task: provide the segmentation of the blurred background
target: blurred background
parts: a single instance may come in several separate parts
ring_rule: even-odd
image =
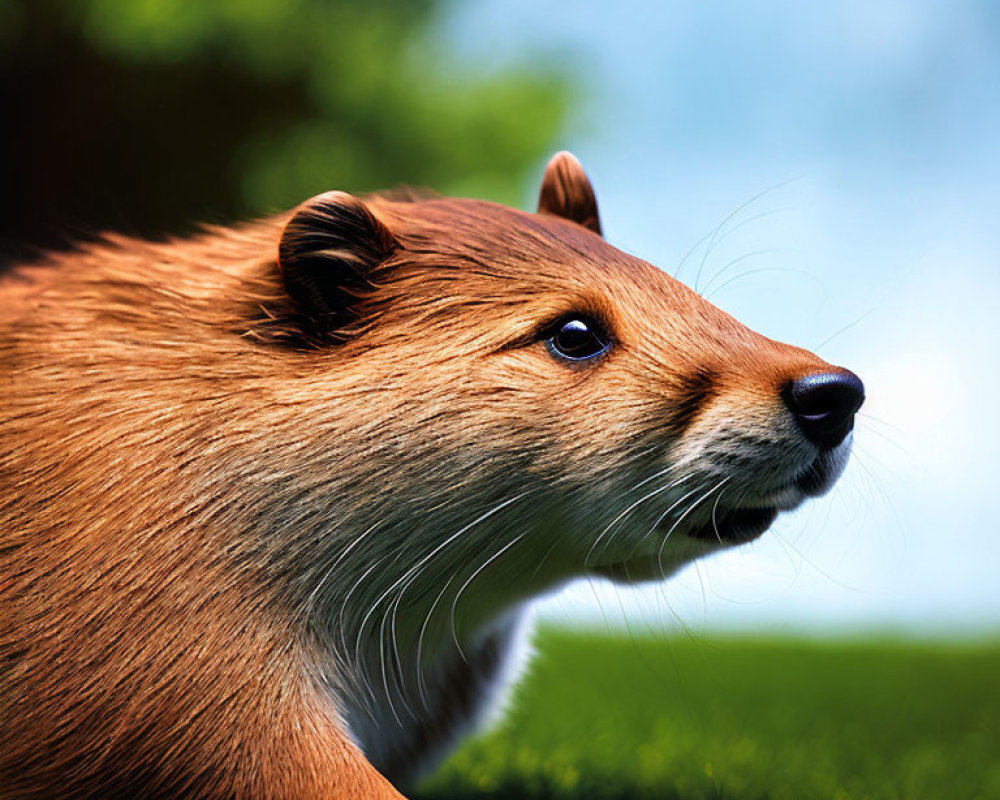
[[[1000,5],[987,0],[850,0],[820,4],[778,0],[748,3],[386,0],[351,2],[236,0],[4,0],[0,5],[0,264],[112,229],[155,238],[283,209],[327,188],[364,192],[405,183],[534,209],[542,168],[554,150],[572,149],[596,185],[607,239],[675,274],[758,331],[814,350],[862,375],[869,393],[856,430],[855,457],[833,494],[784,519],[759,542],[697,565],[663,585],[624,590],[598,582],[577,584],[540,604],[543,650],[510,723],[484,745],[463,751],[430,789],[430,797],[846,797],[986,796],[1000,788],[996,751],[1000,649],[974,649],[1000,633],[1000,530],[995,509],[1000,382]],[[557,632],[565,628],[606,632],[608,651]],[[571,716],[592,709],[578,698],[617,698],[592,720]],[[900,640],[907,649],[858,649],[857,641]],[[799,777],[775,783],[782,769]]]

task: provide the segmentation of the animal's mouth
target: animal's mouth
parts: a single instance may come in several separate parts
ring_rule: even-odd
[[[761,507],[774,505],[779,511],[792,510],[805,500],[822,496],[829,492],[843,472],[850,449],[850,443],[832,450],[820,452],[809,464],[780,487],[769,492],[764,500],[753,505]]]
[[[689,511],[682,525],[668,518],[663,520],[656,528],[664,536],[719,549],[743,545],[758,539],[775,521],[781,512],[794,510],[806,500],[826,494],[836,482],[844,468],[850,447],[848,443],[833,450],[821,452],[807,465],[778,484],[758,491],[735,507],[710,506],[706,503]],[[676,569],[677,564],[671,560],[661,546],[656,554],[627,557],[619,562],[591,566],[591,571],[621,583],[633,583],[660,579]]]
[[[828,492],[835,482],[842,469],[843,465],[838,463],[837,459],[833,458],[828,454],[824,453],[815,459],[810,466],[794,479],[793,486],[808,497],[818,497]]]
[[[807,498],[818,497],[828,492],[839,476],[842,466],[839,459],[824,452],[816,458],[800,473],[779,490],[768,493],[767,497],[751,507],[738,507],[719,514],[706,523],[687,530],[685,534],[694,539],[728,545],[744,544],[759,538],[774,522],[780,511],[792,510]]]
[[[824,453],[817,457],[804,469],[778,488],[770,490],[749,505],[714,511],[707,521],[687,528],[684,533],[692,539],[729,546],[747,543],[759,538],[773,523],[781,511],[789,511],[799,506],[805,499],[825,495],[836,481],[842,468],[841,460]]]

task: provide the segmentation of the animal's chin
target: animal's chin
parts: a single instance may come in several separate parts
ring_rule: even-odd
[[[716,547],[730,547],[750,542],[762,535],[775,520],[779,512],[776,507],[761,508],[737,508],[718,514],[714,520],[700,525],[670,532],[672,536]],[[706,552],[703,548],[679,561],[669,556],[662,557],[659,553],[591,567],[591,572],[619,583],[637,583],[662,579],[667,577],[692,556]]]
[[[699,527],[687,531],[687,535],[694,539],[726,545],[742,544],[755,540],[769,528],[778,515],[778,509],[773,507],[763,507],[761,508],[737,508]]]

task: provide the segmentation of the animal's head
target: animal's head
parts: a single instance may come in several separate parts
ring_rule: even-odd
[[[532,554],[521,563],[552,563],[552,575],[599,573],[624,581],[658,577],[701,554],[753,540],[781,513],[829,490],[844,468],[864,387],[855,375],[797,347],[781,344],[753,332],[661,270],[610,245],[602,237],[594,191],[578,162],[565,152],[552,159],[545,176],[537,215],[483,202],[432,198],[402,202],[376,197],[365,202],[340,192],[321,195],[300,206],[286,226],[280,246],[280,270],[294,312],[282,323],[317,367],[308,379],[336,381],[340,395],[347,373],[372,418],[356,440],[365,453],[382,511],[403,505],[416,532],[426,518],[449,548],[476,567],[503,548]],[[415,552],[432,553],[434,538],[413,533]],[[448,538],[460,530],[463,547]]]

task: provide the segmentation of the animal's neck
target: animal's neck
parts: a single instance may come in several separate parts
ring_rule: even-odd
[[[348,727],[370,760],[387,775],[405,777],[402,766],[432,762],[473,725],[498,695],[514,661],[516,634],[527,598],[566,577],[555,557],[552,539],[536,531],[529,505],[517,514],[517,494],[458,524],[456,520],[433,528],[386,526],[365,528],[350,541],[341,542],[339,553],[314,590],[310,622],[330,691],[345,714]]]
[[[416,649],[408,642],[391,653],[378,645],[364,656],[372,663],[366,673],[364,689],[348,692],[341,700],[349,729],[368,759],[385,775],[395,782],[408,783],[435,766],[466,733],[498,706],[507,686],[524,660],[526,629],[524,607],[514,607],[462,642],[434,640],[420,649],[419,662]]]

